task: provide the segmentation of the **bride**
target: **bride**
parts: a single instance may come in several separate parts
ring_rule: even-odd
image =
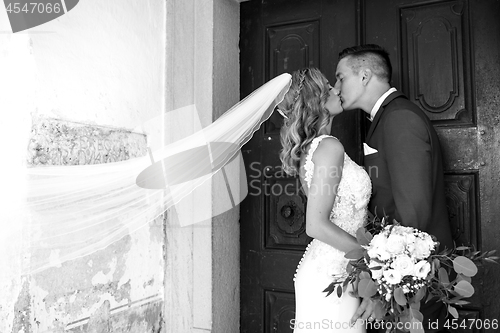
[[[351,160],[345,152],[342,144],[334,137],[329,135],[334,117],[343,111],[338,93],[319,70],[314,68],[307,68],[293,73],[291,87],[278,107],[279,112],[285,117],[281,132],[281,142],[283,147],[280,156],[285,172],[293,176],[298,175],[304,192],[307,196],[306,219],[306,234],[313,238],[298,266],[295,276],[296,318],[290,323],[295,333],[304,332],[365,332],[364,325],[358,321],[353,326],[349,323],[359,305],[359,300],[345,292],[340,299],[334,292],[327,297],[323,290],[331,283],[333,278],[343,278],[348,260],[344,258],[344,253],[359,247],[354,236],[357,229],[363,225],[367,216],[367,206],[371,192],[370,178],[364,169]]]

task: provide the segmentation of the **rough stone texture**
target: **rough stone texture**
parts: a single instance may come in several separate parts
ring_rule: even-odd
[[[80,330],[86,331],[86,325],[109,305],[111,328],[118,332],[145,332],[144,327],[158,327],[163,315],[153,317],[151,308],[160,309],[163,302],[164,241],[163,218],[156,221],[103,250],[38,274],[23,276],[23,268],[29,267],[31,235],[30,213],[16,210],[26,199],[23,191],[24,169],[27,164],[37,167],[53,164],[64,165],[104,163],[145,154],[145,136],[131,133],[144,123],[165,111],[165,64],[166,38],[165,16],[166,1],[141,2],[134,0],[108,0],[104,1],[82,1],[68,14],[19,34],[0,33],[0,108],[3,112],[0,134],[0,144],[3,158],[2,171],[5,177],[0,193],[0,333],[63,332]],[[10,31],[10,25],[7,12],[0,10],[0,31]],[[115,326],[114,316],[121,317],[127,325]]]
[[[112,326],[110,320],[110,302],[106,300],[90,317],[87,326],[86,332],[91,333],[112,332]]]
[[[163,242],[164,238],[163,219],[161,216],[147,227],[141,229],[99,251],[88,256],[64,263],[59,267],[50,268],[26,278],[16,304],[13,331],[28,333],[37,331],[32,329],[32,322],[40,331],[61,332],[90,332],[94,333],[119,332],[160,332],[163,326],[162,304],[163,292]],[[34,167],[54,165],[92,164],[119,161],[144,155],[146,151],[146,136],[128,131],[75,123],[54,119],[45,119],[41,118],[34,121],[28,152],[28,163]]]
[[[31,298],[29,292],[29,283],[26,278],[23,283],[21,292],[19,293],[18,298],[15,304],[14,308],[15,314],[13,326],[13,332],[31,332],[30,311],[30,306]]]
[[[152,302],[143,306],[137,311],[132,313],[125,311],[116,313],[112,313],[109,308],[109,304],[103,304],[99,312],[96,312],[91,318],[88,323],[77,328],[65,332],[76,333],[91,333],[114,332],[158,333],[162,332],[163,326],[162,310],[163,302]]]
[[[132,133],[122,130],[76,123],[54,119],[42,119],[34,122],[28,148],[27,163],[32,166],[45,165],[82,165],[106,163],[127,160],[131,158],[146,155],[146,137],[141,134]]]
[[[176,219],[176,209],[174,206],[169,212],[166,234],[165,299],[165,312],[166,332],[239,332],[239,237],[238,208],[210,220],[179,228],[179,223]],[[231,0],[174,0],[166,2],[166,88],[166,110],[173,110],[194,103],[199,113],[200,122],[203,128],[239,100],[239,64],[238,60],[239,4]],[[213,184],[211,192],[201,198],[193,198],[193,208],[206,203],[206,198],[211,198],[212,212],[228,200],[226,187],[220,188]],[[170,135],[174,138],[183,129],[177,128]]]
[[[21,34],[0,34],[0,85],[5,93],[0,100],[0,107],[4,110],[2,131],[3,153],[10,162],[2,164],[11,174],[25,166],[26,160],[33,165],[100,163],[133,156],[131,151],[120,143],[137,140],[117,129],[132,129],[164,112],[196,103],[203,127],[221,113],[214,114],[214,108],[224,111],[238,99],[238,10],[233,0],[213,1],[184,0],[143,2],[135,0],[109,0],[104,1],[81,1],[71,13]],[[168,232],[170,240],[168,244],[162,218],[105,250],[53,269],[42,276],[21,277],[26,245],[22,233],[13,233],[0,247],[0,262],[5,264],[0,271],[0,332],[85,332],[96,325],[118,332],[182,332],[193,331],[236,332],[239,326],[238,259],[238,235],[237,218],[233,212],[221,218],[228,223],[234,223],[228,231],[218,234],[211,249],[211,232],[204,232],[194,240],[195,227],[185,228],[174,226]],[[214,28],[214,3],[232,10],[223,12],[225,19]],[[25,156],[27,140],[49,129],[53,130],[50,139],[42,136],[30,144],[30,157]],[[7,13],[0,10],[0,25],[2,32],[10,29]],[[215,278],[220,278],[211,291],[212,275],[202,270],[211,265]],[[32,115],[44,121],[49,127],[41,130],[39,121],[32,127]],[[13,224],[10,220],[4,225],[29,225],[17,215]],[[50,123],[55,119],[71,120],[70,128],[57,128],[69,122],[57,121],[57,127]],[[221,37],[214,41],[213,36],[223,31],[231,34],[232,38]],[[225,55],[216,59],[218,75],[213,76],[214,54]],[[193,271],[194,252],[202,265]],[[197,277],[203,284],[193,284],[194,271],[200,272]],[[0,195],[12,196],[12,191],[3,187]],[[97,130],[95,137],[84,139],[91,129]],[[105,303],[109,301],[109,320],[105,319]],[[110,146],[106,139],[121,141],[117,146]],[[212,266],[212,253],[224,248],[216,257]],[[165,277],[167,277],[165,300],[162,300]],[[228,20],[234,29],[226,29]],[[212,96],[220,96],[214,105]],[[222,297],[213,297],[216,292],[221,292]],[[17,184],[18,179],[13,177],[11,184]],[[165,263],[168,253],[169,259],[168,268]],[[196,298],[197,309],[192,310]],[[24,324],[29,319],[31,326]]]
[[[240,324],[239,316],[240,308],[240,286],[239,282],[240,268],[240,242],[239,206],[214,218],[212,226],[212,314],[212,332],[238,332]],[[239,75],[234,74],[239,70],[238,55],[239,51],[235,46],[239,41],[239,34],[233,32],[239,30],[239,5],[231,1],[214,1],[214,45],[218,45],[214,50],[214,78],[213,82],[214,96],[214,119],[238,102],[239,84]],[[215,183],[213,191],[213,206],[227,199],[222,195],[226,192]]]

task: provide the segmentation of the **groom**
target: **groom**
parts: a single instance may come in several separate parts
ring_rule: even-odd
[[[388,53],[378,45],[362,45],[343,50],[339,55],[339,62],[337,66],[335,88],[339,90],[344,110],[361,109],[368,114],[372,122],[364,146],[365,157],[364,165],[371,178],[373,187],[369,208],[370,212],[379,217],[388,216],[391,222],[394,218],[403,225],[417,228],[437,237],[441,249],[454,247],[451,234],[444,193],[443,169],[440,145],[436,132],[430,121],[423,111],[390,85],[392,69]],[[420,304],[423,315],[425,332],[447,332],[442,330],[447,310],[442,303],[429,302]],[[372,313],[373,309],[371,299],[364,299],[353,319],[373,320]],[[426,326],[436,327],[437,322],[440,329],[431,329]]]

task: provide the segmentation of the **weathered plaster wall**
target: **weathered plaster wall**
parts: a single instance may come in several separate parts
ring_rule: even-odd
[[[32,275],[27,279],[28,289],[21,291],[33,302],[25,304],[24,312],[32,317],[36,327],[35,331],[114,332],[118,331],[137,332],[137,326],[157,333],[162,325],[162,277],[163,259],[162,246],[164,241],[163,232],[163,219],[159,218],[147,228],[143,228],[100,251],[85,257],[68,262]],[[143,156],[146,152],[146,139],[145,135],[117,129],[44,118],[34,119],[27,155],[28,164],[33,167],[43,167],[43,165],[63,165],[108,163]]]
[[[213,29],[213,0],[171,0],[167,2],[166,71],[166,111],[172,110],[191,104],[195,104],[202,127],[212,122]],[[165,304],[166,332],[205,332],[211,329],[212,280],[211,269],[211,220],[180,228],[176,206],[170,210],[166,230],[166,239]],[[191,197],[185,205],[193,207],[206,202],[211,195],[210,190],[204,198]],[[178,135],[175,131],[194,131],[187,125],[176,129],[170,135]]]
[[[238,36],[238,3],[231,0],[179,0],[159,1],[113,0],[103,1],[89,0],[80,2],[72,11],[56,20],[20,34],[0,33],[0,108],[3,117],[0,123],[0,144],[3,170],[8,177],[6,186],[0,187],[1,205],[17,205],[22,195],[23,180],[19,171],[25,164],[107,162],[84,143],[89,152],[87,157],[77,155],[70,160],[58,153],[43,153],[38,144],[28,147],[31,129],[45,122],[62,125],[73,134],[93,127],[101,134],[91,138],[92,143],[110,134],[115,145],[110,149],[112,158],[124,158],[143,149],[130,131],[146,120],[166,111],[192,104],[196,105],[202,125],[208,124],[239,99]],[[6,221],[0,221],[0,332],[160,332],[237,332],[239,325],[239,239],[238,208],[212,220],[182,228],[177,224],[175,208],[170,211],[166,224],[161,219],[97,253],[30,276],[21,276],[21,267],[29,261],[23,234],[24,216],[12,216]],[[213,204],[220,200],[223,189],[213,188],[205,198],[193,198],[193,208],[213,197]],[[10,31],[6,13],[0,10],[0,31]],[[42,135],[35,142],[54,142]],[[170,135],[184,134],[180,126]]]
[[[239,332],[240,305],[239,270],[240,264],[239,205],[238,207],[214,218],[212,230],[212,255],[213,265],[212,269],[213,283],[213,317],[212,332]],[[214,119],[239,101],[239,25],[240,21],[239,10],[239,3],[233,0],[214,1],[214,72],[213,87]],[[228,201],[228,194],[222,182],[214,183],[213,196],[213,204],[216,205],[220,202]],[[246,181],[246,177],[243,177],[242,181]]]
[[[145,137],[129,132],[140,124],[164,111],[165,2],[124,0],[92,1],[80,1],[73,10],[57,19],[23,33],[11,34],[6,12],[0,9],[0,47],[0,107],[3,117],[0,130],[0,147],[4,153],[2,162],[6,183],[0,189],[1,209],[18,204],[23,194],[21,168],[27,164],[62,164],[111,162],[136,156],[145,153]],[[160,332],[164,330],[163,310],[164,231],[162,218],[96,253],[29,276],[21,276],[21,266],[30,264],[23,229],[27,224],[27,217],[19,213],[0,222],[2,232],[0,242],[0,332]],[[105,152],[98,146],[86,145],[87,156],[71,155],[70,142],[79,144],[85,135],[90,142],[108,142]],[[57,131],[43,133],[39,126],[44,123],[67,134],[65,138],[56,137]],[[27,146],[32,135],[36,137],[32,146]]]
[[[164,38],[165,5],[163,1],[110,0],[106,1],[88,0],[79,2],[77,6],[67,14],[55,20],[29,30],[31,48],[36,68],[36,95],[35,112],[40,115],[97,125],[132,129],[146,120],[158,115],[162,111],[164,91]]]
[[[236,208],[212,219],[186,227],[179,227],[175,208],[170,211],[171,217],[167,223],[167,264],[165,272],[165,305],[166,331],[174,333],[183,332],[239,332],[239,241],[238,206]],[[239,4],[232,0],[172,0],[167,2],[167,18],[166,109],[170,110],[194,103],[199,113],[202,126],[209,124],[239,100]],[[195,211],[200,204],[207,202],[206,197],[212,197],[211,206],[216,207],[228,199],[226,186],[218,187],[222,183],[213,182],[205,197],[191,199]],[[177,129],[182,132],[188,129]]]
[[[85,165],[118,162],[145,155],[147,150],[147,136],[143,134],[133,133],[115,128],[102,127],[47,118],[34,118],[27,153],[27,162],[30,167],[36,167],[48,165]]]

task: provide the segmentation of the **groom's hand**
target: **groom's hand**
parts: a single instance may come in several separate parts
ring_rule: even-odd
[[[363,298],[363,300],[354,314],[350,322],[351,326],[355,325],[355,324],[358,319],[362,319],[364,321],[370,321],[374,320],[373,312],[374,310],[374,304],[371,298]]]

